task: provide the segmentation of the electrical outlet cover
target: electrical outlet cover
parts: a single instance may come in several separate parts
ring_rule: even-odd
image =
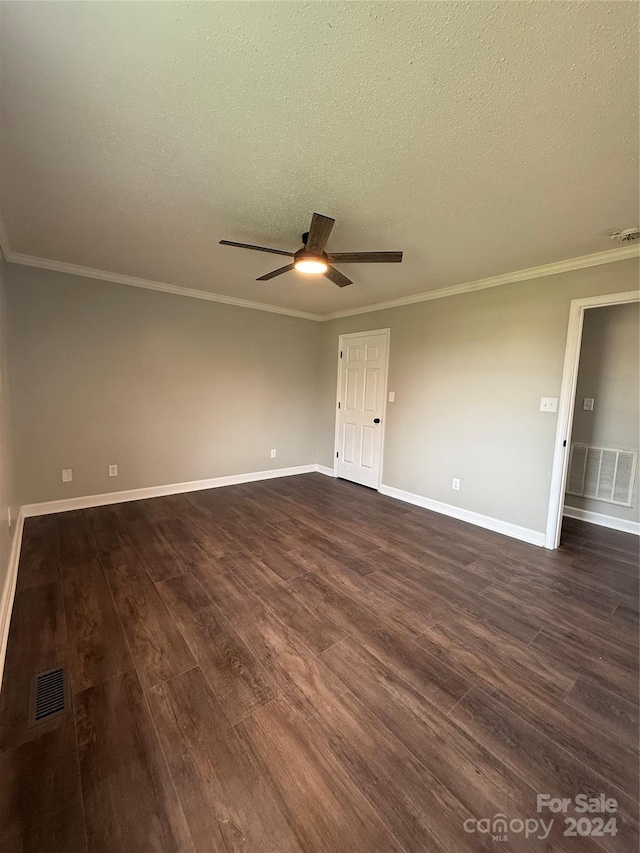
[[[540,412],[557,412],[558,398],[554,397],[542,397],[540,403]]]

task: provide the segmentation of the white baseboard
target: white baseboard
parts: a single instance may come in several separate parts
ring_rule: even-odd
[[[201,480],[94,495],[23,505],[22,510],[24,517],[30,517],[101,506],[202,490],[314,472],[319,469],[315,464],[304,465]]]
[[[637,535],[640,535],[640,522],[625,520],[607,515],[574,507],[565,505],[563,509],[563,515],[567,517],[612,529]]]
[[[455,518],[460,520],[540,547],[544,547],[545,539],[545,534],[540,532],[464,509],[389,486],[381,485],[379,490],[381,494],[442,514]]]
[[[316,464],[315,469],[317,472],[327,476],[334,477],[334,469],[327,466]]]
[[[0,597],[0,688],[1,690],[8,639],[10,623],[16,587],[24,521],[24,515],[21,508],[17,515],[4,585]]]

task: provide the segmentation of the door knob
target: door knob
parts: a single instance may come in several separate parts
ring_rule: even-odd
[[[379,424],[380,422],[380,418],[374,418],[374,421],[372,421],[376,424]]]

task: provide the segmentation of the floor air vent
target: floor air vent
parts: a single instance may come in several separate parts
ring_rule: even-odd
[[[32,678],[29,711],[29,727],[38,725],[65,713],[68,706],[65,673],[62,667],[56,668],[36,675]]]

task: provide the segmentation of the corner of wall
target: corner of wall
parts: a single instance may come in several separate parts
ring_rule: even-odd
[[[4,279],[5,263],[0,260],[0,680],[4,664],[11,612],[15,591],[23,525],[23,515],[16,502],[13,466],[12,392],[6,293]]]
[[[6,569],[2,585],[0,589],[0,690],[1,690],[11,617],[15,595],[24,523],[24,514],[20,508],[12,526],[13,532]]]

